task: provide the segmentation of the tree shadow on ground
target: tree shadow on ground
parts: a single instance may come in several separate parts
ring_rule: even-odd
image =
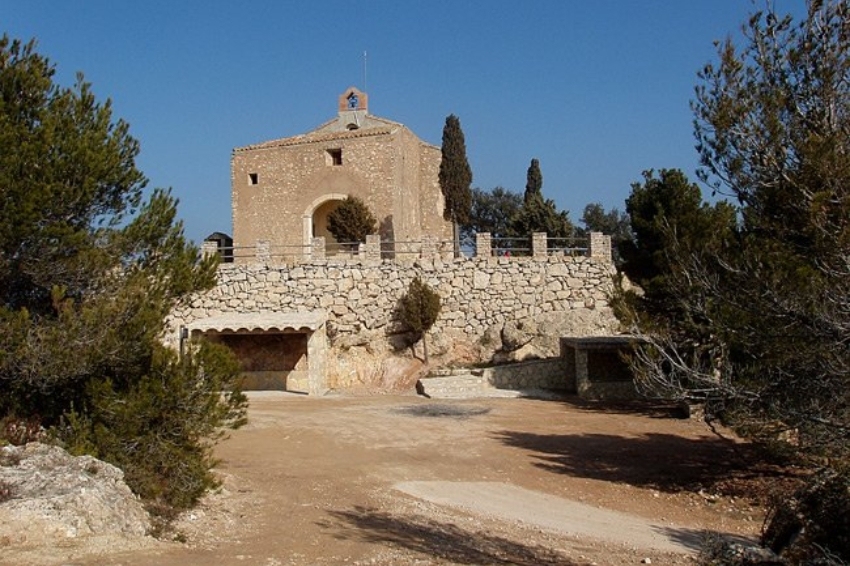
[[[657,526],[653,529],[670,540],[686,547],[694,551],[700,551],[705,545],[706,541],[712,538],[718,538],[733,543],[749,546],[758,545],[757,539],[747,537],[703,529],[694,529],[682,527],[673,527]]]
[[[557,400],[562,404],[572,409],[600,414],[631,415],[639,415],[652,418],[669,419],[684,419],[688,417],[685,407],[680,404],[659,400],[644,399],[640,398],[629,401],[599,401],[582,399],[574,395],[570,395]]]
[[[445,523],[417,515],[396,515],[359,506],[350,511],[328,511],[333,520],[319,523],[320,527],[336,530],[334,536],[341,540],[359,539],[363,542],[401,548],[452,563],[474,565],[560,566],[579,566],[586,563],[574,562],[561,553],[541,546],[522,544],[484,531],[468,530],[451,523]]]
[[[500,431],[493,437],[507,445],[529,452],[535,466],[556,473],[572,476],[652,488],[665,492],[694,491],[704,488],[709,489],[720,483],[737,483],[768,477],[787,477],[790,472],[769,462],[759,448],[751,444],[737,443],[729,439],[715,438],[690,439],[670,434],[650,433],[636,438],[605,434],[539,434],[515,431]]]

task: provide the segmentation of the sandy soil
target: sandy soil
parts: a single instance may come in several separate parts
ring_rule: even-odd
[[[755,537],[761,525],[762,509],[744,499],[714,494],[717,484],[742,475],[752,456],[747,445],[715,435],[699,422],[671,418],[665,412],[645,409],[600,409],[571,400],[483,399],[439,402],[413,396],[334,397],[316,398],[268,393],[251,395],[250,423],[217,448],[224,487],[176,524],[179,542],[141,541],[73,541],[55,548],[6,549],[0,559],[1,564],[128,565],[144,564],[177,565],[428,565],[432,564],[607,565],[639,564],[649,558],[652,564],[690,564],[703,534],[715,531],[739,537]]]

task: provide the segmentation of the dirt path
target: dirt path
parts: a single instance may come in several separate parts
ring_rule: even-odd
[[[671,536],[673,528],[653,523],[642,517],[599,508],[593,506],[499,482],[432,482],[402,482],[393,486],[397,490],[439,505],[460,508],[478,515],[488,516],[502,521],[519,522],[530,526],[548,530],[577,539],[590,539],[643,549],[677,553],[690,553],[699,541],[687,541]]]
[[[414,396],[308,398],[281,394],[253,394],[248,425],[218,447],[225,488],[177,524],[184,543],[150,543],[126,552],[75,543],[56,549],[30,549],[11,558],[15,564],[228,565],[432,564],[611,565],[636,564],[649,557],[653,564],[691,564],[693,551],[706,531],[751,537],[760,527],[761,511],[743,501],[699,493],[699,485],[708,486],[740,465],[734,442],[717,438],[701,424],[645,412],[595,410],[570,402],[521,399],[486,399],[437,403]]]

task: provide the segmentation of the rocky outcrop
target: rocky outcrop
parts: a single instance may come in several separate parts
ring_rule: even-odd
[[[0,501],[0,545],[44,544],[70,538],[105,535],[144,536],[151,528],[149,517],[139,500],[124,483],[122,470],[89,456],[73,457],[61,448],[40,443],[30,443],[22,447],[7,446],[0,448],[0,486],[6,495]]]

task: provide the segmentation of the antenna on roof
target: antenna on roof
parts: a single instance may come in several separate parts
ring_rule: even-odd
[[[368,93],[367,82],[367,52],[368,51],[364,50],[363,55],[363,91]]]

